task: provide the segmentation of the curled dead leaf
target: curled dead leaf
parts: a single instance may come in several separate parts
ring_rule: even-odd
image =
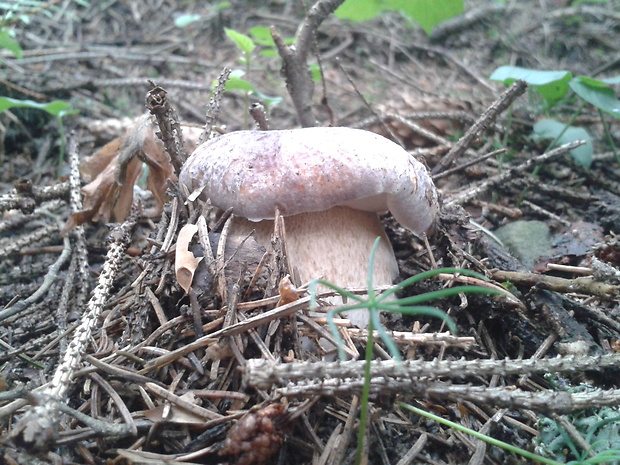
[[[287,275],[283,278],[282,278],[279,284],[278,289],[280,296],[280,298],[276,306],[279,307],[295,301],[299,299],[299,294],[297,289],[291,281],[289,275]]]
[[[196,258],[190,249],[191,241],[198,230],[198,226],[194,224],[188,224],[183,227],[179,233],[177,241],[175,257],[175,273],[177,281],[182,288],[188,293],[193,280],[195,271],[203,257]]]
[[[132,125],[127,128],[123,136],[113,140],[84,160],[80,168],[84,179],[89,183],[81,189],[84,196],[84,207],[82,211],[72,214],[62,233],[66,233],[75,227],[89,221],[119,222],[124,220],[129,213],[133,201],[134,187],[142,173],[144,164],[148,167],[147,188],[152,194],[154,203],[151,209],[145,209],[145,216],[156,217],[161,213],[164,205],[168,179],[176,181],[174,169],[161,141],[156,134],[156,129],[151,118],[145,115],[134,120]],[[191,152],[198,142],[200,129],[184,126],[183,133],[187,151]]]

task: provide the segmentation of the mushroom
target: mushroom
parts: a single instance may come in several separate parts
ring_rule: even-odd
[[[284,218],[288,257],[292,273],[300,284],[320,277],[342,287],[365,287],[369,253],[378,235],[383,239],[376,253],[373,273],[375,286],[390,285],[398,275],[397,262],[378,215],[389,210],[400,224],[419,236],[433,228],[438,208],[436,189],[424,166],[398,145],[379,135],[367,131],[340,127],[316,127],[288,130],[258,131],[238,131],[221,136],[198,146],[183,167],[179,179],[191,192],[202,189],[201,198],[210,200],[213,205],[223,210],[231,208],[235,216],[231,233],[246,234],[255,229],[255,239],[266,248],[269,244],[276,207]],[[366,312],[350,312],[351,323],[365,328],[369,322]]]

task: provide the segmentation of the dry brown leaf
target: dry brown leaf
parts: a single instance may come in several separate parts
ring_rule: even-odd
[[[178,284],[187,292],[189,292],[196,269],[203,257],[196,258],[190,249],[191,242],[198,229],[197,224],[186,224],[179,232],[176,246],[175,261],[175,273]]]
[[[280,298],[276,306],[279,307],[295,301],[299,299],[299,295],[297,289],[291,281],[289,275],[287,275],[283,278],[282,278],[279,284],[278,289],[280,296]]]
[[[64,229],[64,234],[74,227],[89,221],[96,221],[100,219],[106,222],[119,222],[125,219],[129,213],[133,200],[133,188],[142,173],[143,163],[148,166],[147,188],[153,193],[154,207],[144,211],[146,216],[155,217],[161,213],[166,200],[167,179],[176,181],[173,167],[162,143],[156,135],[156,129],[150,117],[145,115],[134,120],[132,125],[126,129],[125,134],[109,143],[84,160],[81,167],[82,175],[88,183],[82,190],[84,197],[84,209],[72,215]],[[200,132],[198,128],[184,127],[184,138],[187,152],[191,152],[196,146]]]

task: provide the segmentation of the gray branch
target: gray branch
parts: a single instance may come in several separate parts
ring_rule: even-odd
[[[316,32],[324,20],[342,4],[345,0],[318,0],[310,9],[305,19],[298,29],[294,46],[286,45],[275,27],[271,27],[271,33],[279,53],[283,61],[282,72],[285,78],[287,89],[293,102],[299,122],[302,127],[311,127],[317,125],[312,106],[313,100],[314,86],[307,62],[307,58],[316,36]]]
[[[370,391],[376,394],[387,392],[406,394],[424,398],[429,397],[456,400],[480,401],[500,407],[515,408],[526,408],[542,412],[567,413],[585,408],[620,404],[620,390],[594,390],[590,392],[573,393],[562,391],[546,391],[534,392],[477,386],[450,384],[437,379],[475,375],[482,376],[564,372],[580,372],[590,369],[601,370],[616,367],[620,362],[620,354],[608,354],[596,356],[568,357],[549,359],[503,360],[411,361],[399,363],[392,361],[375,361],[371,363],[371,374]],[[319,395],[330,396],[361,392],[364,382],[364,361],[277,364],[261,359],[248,360],[244,370],[244,384],[264,391],[276,386],[275,396],[304,397]]]

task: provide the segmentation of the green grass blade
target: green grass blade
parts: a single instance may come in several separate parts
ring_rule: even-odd
[[[493,295],[504,294],[500,290],[468,285],[466,286],[461,286],[443,289],[396,300],[389,305],[400,305],[402,306],[413,305],[456,295],[461,293],[480,294],[495,294]]]
[[[559,462],[530,452],[478,432],[470,429],[446,419],[404,403],[399,401],[398,405],[412,412],[443,424],[455,430],[463,432],[493,445],[517,454],[528,459],[547,465],[564,465]]]
[[[473,271],[448,267],[423,272],[410,277],[400,283],[395,287],[384,292],[377,300],[383,300],[401,290],[404,288],[426,279],[434,277],[440,274],[458,274],[473,277],[481,280],[487,282],[488,280],[485,276]]]

